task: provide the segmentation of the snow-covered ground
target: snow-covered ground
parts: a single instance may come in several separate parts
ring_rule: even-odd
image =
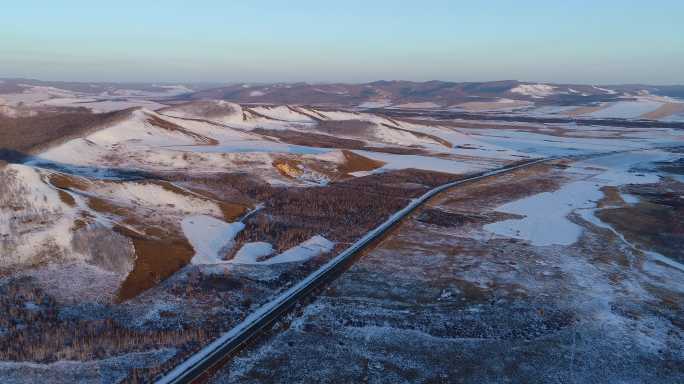
[[[57,191],[49,186],[44,180],[45,174],[34,168],[23,165],[7,165],[4,169],[0,169],[0,178],[3,182],[0,191],[0,265],[5,267],[14,265],[29,264],[38,261],[50,252],[61,253],[70,258],[85,258],[86,256],[74,253],[71,246],[73,221],[78,217],[76,208],[67,204]]]
[[[160,308],[169,313],[187,298],[182,296],[187,286],[196,287],[182,279],[199,270],[202,278],[219,269],[238,286],[249,279],[250,293],[277,294],[299,282],[288,280],[284,286],[272,286],[293,276],[303,279],[299,264],[313,259],[325,262],[335,245],[333,232],[324,231],[279,254],[274,248],[276,240],[250,242],[235,250],[236,237],[248,227],[241,222],[224,222],[225,200],[240,205],[260,204],[263,196],[281,191],[278,186],[303,188],[345,181],[335,171],[357,177],[407,168],[461,174],[483,171],[523,159],[635,149],[684,142],[683,133],[668,129],[630,129],[562,124],[475,122],[469,129],[465,120],[441,123],[433,120],[407,122],[369,113],[293,106],[243,106],[225,102],[209,102],[202,105],[182,104],[155,110],[157,105],[135,110],[118,121],[44,151],[24,165],[0,165],[12,177],[3,177],[0,198],[0,267],[12,264],[30,265],[45,255],[60,255],[28,274],[50,292],[67,292],[71,301],[84,289],[83,300],[111,303],[116,289],[143,258],[136,258],[134,240],[154,241],[177,241],[193,253],[192,262],[174,275],[155,278],[180,281],[183,287],[171,294],[164,287],[136,296],[128,308],[151,304],[137,325],[164,321]],[[670,158],[664,152],[652,150],[592,159],[577,163],[565,171],[571,180],[556,191],[546,192],[500,206],[499,211],[526,216],[487,225],[488,236],[522,238],[537,246],[573,244],[583,229],[567,217],[573,213],[593,216],[601,187],[653,181],[652,175],[629,172],[632,166]],[[106,104],[112,107],[147,103],[144,94],[133,92],[118,93],[121,100],[102,100],[59,90],[32,89],[24,96],[44,105]],[[307,144],[307,133],[354,140],[352,153],[384,163],[376,170],[352,172],[354,160],[362,164],[364,159],[347,159],[345,146],[325,148],[291,144],[287,141]],[[97,247],[107,235],[116,238],[115,247],[127,252],[116,272],[92,255],[101,255]],[[236,287],[214,296],[233,300],[237,312],[254,308]],[[46,179],[57,168],[78,181],[61,190]],[[520,89],[533,97],[555,91],[542,84]],[[339,131],[326,131],[324,121],[354,122]],[[133,171],[150,180],[103,176]],[[276,164],[287,164],[296,175],[282,175]],[[546,107],[545,113],[561,113],[565,107]],[[80,248],[73,244],[81,235]],[[233,260],[224,259],[236,250]],[[253,301],[260,306],[268,300]],[[512,107],[505,99],[500,104]]]
[[[674,154],[658,150],[648,150],[610,155],[575,163],[566,171],[578,180],[563,185],[558,190],[551,192],[544,192],[505,204],[497,208],[498,211],[524,216],[522,218],[505,220],[486,225],[485,229],[497,235],[527,240],[532,244],[537,246],[554,245],[568,245],[576,242],[582,232],[582,227],[569,220],[568,216],[574,212],[582,212],[588,214],[597,207],[597,203],[603,196],[601,188],[607,186],[618,186],[628,184],[640,184],[657,182],[659,178],[657,174],[637,172],[633,168],[676,158]]]
[[[334,248],[334,243],[319,235],[317,235],[303,242],[299,245],[289,249],[277,255],[262,261],[258,261],[258,258],[265,257],[273,254],[273,249],[270,244],[262,242],[247,243],[239,250],[232,261],[230,262],[240,264],[267,265],[284,263],[303,262],[320,255],[330,252]]]
[[[556,87],[546,84],[522,84],[511,89],[511,92],[516,93],[534,98],[541,98],[549,96],[554,94]]]
[[[487,129],[465,130],[478,140],[490,144],[528,154],[547,156],[570,155],[587,154],[591,153],[643,148],[648,146],[672,144],[681,140],[681,134],[675,131],[666,130],[660,131],[653,128],[652,133],[645,134],[641,131],[621,130],[626,135],[632,135],[633,137],[625,139],[606,137],[601,132],[607,132],[604,128],[599,129],[599,135],[604,137],[591,137],[596,135],[582,128],[567,125],[562,127],[577,132],[577,136],[565,135],[561,136],[541,133],[542,131],[533,132],[510,129],[505,130]]]
[[[179,146],[167,146],[166,149],[191,152],[214,153],[285,153],[305,155],[309,155],[322,154],[330,151],[330,149],[312,147],[286,144],[275,142],[271,142],[251,140],[237,141],[232,142],[209,147],[207,146],[195,146],[191,145]]]
[[[589,114],[589,116],[596,118],[618,118],[631,119],[638,118],[647,113],[654,111],[659,108],[662,104],[661,102],[645,99],[639,99],[641,100],[629,101],[620,101],[613,103],[606,108]]]
[[[146,91],[131,89],[119,88],[99,93],[77,92],[50,86],[40,86],[20,84],[21,92],[2,94],[0,98],[0,105],[32,107],[50,106],[57,107],[81,107],[89,109],[96,113],[113,111],[135,107],[142,107],[155,110],[166,106],[150,99],[156,99],[176,96],[193,91],[185,86],[158,86],[159,91]]]
[[[206,215],[193,215],[185,218],[182,222],[182,229],[196,252],[191,261],[194,264],[214,264],[222,261],[222,252],[226,251],[232,247],[235,236],[244,229],[245,225],[240,222],[228,223]]]
[[[403,155],[374,152],[363,150],[355,150],[354,152],[365,157],[375,160],[381,161],[386,164],[380,170],[416,169],[456,174],[460,174],[479,171],[484,168],[481,164],[436,158],[427,156],[417,155]]]

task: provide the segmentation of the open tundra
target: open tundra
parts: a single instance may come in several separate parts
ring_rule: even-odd
[[[365,85],[277,85],[193,89],[185,86],[48,84],[26,81],[0,87],[0,300],[0,382],[148,382],[174,367],[301,282],[357,240],[431,189],[477,173],[546,158],[552,161],[455,187],[429,201],[315,299],[283,318],[269,334],[216,371],[215,382],[327,381],[333,373],[344,382],[489,381],[497,381],[515,370],[519,381],[637,381],[682,382],[683,237],[682,233],[682,151],[684,131],[677,120],[680,102],[666,90],[510,82],[470,85],[372,83]]]

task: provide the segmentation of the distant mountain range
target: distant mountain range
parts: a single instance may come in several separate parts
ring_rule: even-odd
[[[684,98],[684,85],[657,86],[647,85],[604,85],[562,84],[524,82],[512,80],[484,82],[458,82],[436,81],[421,82],[401,81],[379,81],[361,84],[324,84],[290,83],[254,84],[245,83],[228,85],[215,83],[193,84],[107,83],[56,82],[26,79],[0,79],[0,94],[20,92],[23,85],[53,87],[85,94],[130,97],[136,95],[168,101],[185,101],[203,99],[223,100],[247,104],[300,104],[322,106],[341,106],[370,108],[396,106],[407,108],[443,108],[471,102],[490,102],[518,100],[524,102],[532,102],[538,105],[585,105],[647,95],[677,98]]]
[[[660,86],[638,85],[600,86],[573,84],[553,84],[510,81],[476,82],[461,83],[438,81],[421,82],[399,81],[379,81],[365,84],[309,84],[305,83],[253,85],[239,84],[202,90],[186,96],[193,99],[219,99],[245,103],[300,103],[316,105],[337,105],[379,107],[389,106],[448,107],[468,102],[493,101],[504,99],[530,101],[540,104],[567,105],[578,105],[609,101],[626,97],[648,94],[671,97],[684,97],[684,86]]]

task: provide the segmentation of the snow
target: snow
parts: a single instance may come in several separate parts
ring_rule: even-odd
[[[110,126],[95,132],[83,138],[78,138],[52,148],[42,153],[40,157],[49,160],[73,164],[87,164],[87,160],[93,160],[101,155],[104,151],[108,151],[114,147],[124,146],[136,150],[142,147],[159,147],[177,145],[193,145],[198,143],[196,138],[180,131],[172,131],[154,126],[147,119],[156,118],[169,121],[166,117],[146,109],[140,109],[132,112],[129,117]]]
[[[138,107],[153,110],[157,110],[166,106],[157,102],[140,99],[118,99],[114,100],[98,99],[90,101],[83,101],[72,103],[67,103],[68,99],[53,99],[42,103],[45,104],[49,103],[54,105],[58,105],[70,107],[84,107],[89,109],[96,113],[100,113],[116,111],[125,109]]]
[[[528,240],[535,246],[543,246],[555,244],[566,245],[574,243],[582,233],[582,228],[568,220],[566,216],[575,210],[582,208],[586,209],[594,206],[596,200],[601,199],[602,193],[593,187],[594,183],[584,182],[577,182],[563,186],[560,190],[553,192],[545,192],[500,206],[497,211],[526,216],[521,219],[511,219],[489,224],[483,227],[488,231],[502,236]]]
[[[22,104],[29,106],[54,98],[72,98],[77,97],[76,93],[66,90],[53,87],[43,86],[35,86],[20,84],[20,86],[25,88],[21,93],[3,94],[2,97],[5,103],[11,106],[15,106]]]
[[[168,146],[167,148],[181,151],[194,152],[219,153],[281,153],[304,154],[312,155],[326,153],[329,149],[320,148],[296,145],[292,145],[275,142],[250,140],[245,140],[213,146],[200,146],[196,145],[178,146]]]
[[[642,147],[643,143],[634,142],[629,140],[621,140],[596,138],[566,137],[547,135],[540,133],[512,130],[482,129],[472,130],[472,135],[476,137],[480,141],[523,153],[546,156],[568,155],[573,154],[603,152],[613,150],[617,150],[636,149]]]
[[[386,164],[382,167],[378,169],[383,170],[406,169],[418,169],[456,174],[460,174],[483,170],[487,167],[482,164],[476,164],[453,160],[449,160],[433,157],[417,155],[401,155],[368,151],[364,150],[354,150],[355,153],[368,158],[381,161]]]
[[[21,103],[28,106],[85,107],[97,113],[115,111],[135,107],[143,107],[154,110],[166,106],[153,101],[143,99],[143,97],[153,97],[172,96],[192,91],[182,86],[163,86],[164,92],[148,92],[132,90],[120,89],[98,95],[70,91],[54,87],[42,86],[20,85],[25,88],[21,93],[3,94],[0,104],[6,104],[12,106],[16,106]]]
[[[240,222],[228,223],[206,215],[193,215],[184,218],[181,224],[183,232],[195,250],[195,254],[190,262],[193,264],[214,264],[222,262],[222,253],[229,249],[234,243],[234,239],[237,234],[244,229],[245,225]]]
[[[76,210],[62,201],[57,191],[43,181],[43,176],[37,169],[24,165],[10,164],[0,171],[0,178],[4,184],[0,189],[0,257],[0,266],[4,266],[16,264],[31,263],[37,257],[49,246],[55,246],[61,251],[71,251],[72,228],[76,216]],[[64,253],[72,258],[81,258],[84,256],[68,252]]]
[[[678,113],[672,114],[659,120],[669,122],[684,122],[684,112],[680,113]]]
[[[65,384],[75,383],[88,384],[112,384],[125,382],[132,368],[138,368],[157,367],[175,356],[179,352],[173,348],[162,348],[143,352],[133,352],[103,359],[97,359],[85,361],[61,360],[49,363],[39,363],[24,361],[0,361],[0,375],[3,384],[38,383]]]
[[[378,100],[376,101],[367,101],[358,105],[357,107],[360,108],[383,108],[392,105],[392,102],[389,100]]]
[[[255,97],[264,96],[265,94],[264,92],[256,90],[252,91],[249,94],[250,97]]]
[[[162,115],[164,119],[179,125],[188,130],[201,135],[215,139],[222,143],[231,143],[235,141],[246,140],[260,140],[260,136],[226,126],[221,126],[203,121],[191,120],[163,115]]]
[[[238,264],[270,265],[275,264],[298,262],[303,262],[320,255],[330,252],[334,247],[334,243],[319,235],[317,235],[282,253],[266,260],[260,262],[256,260],[260,257],[268,256],[273,253],[273,248],[269,243],[257,242],[245,244],[236,255],[232,262]]]
[[[413,200],[405,207],[391,216],[384,222],[374,229],[370,231],[360,239],[314,272],[290,288],[271,301],[263,305],[246,317],[243,321],[180,364],[156,382],[159,384],[170,383],[200,362],[217,353],[218,349],[243,334],[259,321],[280,306],[306,289],[313,282],[319,279],[352,256],[360,249],[379,236],[418,206],[445,189],[465,182],[500,173],[505,171],[500,169],[488,172],[483,175],[443,185],[427,192],[419,198]]]
[[[503,98],[500,98],[493,101],[477,101],[461,103],[450,108],[454,110],[461,110],[481,112],[490,112],[495,111],[504,112],[508,111],[509,112],[522,109],[526,109],[534,105],[532,102],[526,101]]]
[[[348,95],[349,93],[347,90],[343,89],[336,90],[332,89],[328,89],[314,88],[314,91],[327,94],[340,95]]]
[[[111,127],[100,130],[88,136],[87,139],[100,145],[108,145],[117,144],[126,141],[134,141],[148,145],[152,145],[157,146],[187,144],[187,145],[196,144],[196,140],[192,137],[180,132],[172,131],[157,127],[149,123],[146,119],[153,117],[163,119],[163,117],[151,111],[144,109],[133,111],[131,117]]]
[[[274,264],[294,262],[301,262],[306,261],[312,258],[331,251],[334,247],[334,243],[319,235],[317,235],[305,241],[299,245],[288,250],[263,262],[266,264]]]
[[[644,164],[670,159],[672,154],[657,150],[647,150],[609,155],[576,163],[566,171],[581,176],[581,180],[566,184],[556,191],[541,193],[502,205],[495,210],[525,216],[521,219],[511,219],[485,225],[485,230],[501,236],[526,240],[535,246],[560,245],[570,245],[577,241],[582,232],[582,227],[568,220],[567,216],[573,212],[593,212],[596,208],[596,204],[604,195],[599,189],[604,186],[617,186],[626,184],[649,183],[657,182],[659,178],[656,174],[631,172],[631,168]]]
[[[431,138],[424,137],[420,137],[410,132],[403,130],[390,128],[383,125],[374,124],[373,129],[373,137],[384,143],[392,144],[396,145],[409,147],[417,145],[421,146],[438,145],[442,145]]]
[[[103,183],[99,182],[91,185],[89,191],[104,196],[129,204],[147,207],[156,207],[157,210],[170,210],[195,213],[209,214],[217,216],[221,216],[221,211],[216,203],[190,194],[185,195],[165,188],[160,185],[149,183],[128,182],[120,183]]]
[[[28,162],[28,164],[39,164],[45,162],[51,162],[63,164],[67,164],[71,166],[97,164],[98,159],[102,156],[106,154],[107,149],[94,143],[82,138],[78,138],[49,149],[41,153],[39,158]]]
[[[459,130],[447,127],[428,126],[402,123],[402,126],[418,132],[424,133],[439,137],[450,142],[453,146],[449,152],[459,155],[470,156],[484,160],[489,159],[502,159],[510,160],[528,156],[527,154],[509,149],[502,145],[496,145],[480,139],[475,135],[466,133],[463,129]],[[434,150],[444,151],[444,146],[441,145],[430,148]],[[476,130],[475,133],[483,131],[481,130]]]
[[[568,112],[578,108],[577,106],[542,106],[529,110],[524,111],[524,115],[535,116],[543,116],[541,117],[550,116],[554,116],[563,115]]]
[[[627,119],[634,118],[638,118],[642,115],[654,111],[664,104],[660,102],[646,99],[640,99],[633,101],[619,101],[612,104],[608,107],[584,116],[589,116],[597,118],[623,118]]]
[[[617,92],[613,90],[599,87],[597,86],[591,86],[595,89],[612,95],[617,94]]]
[[[412,103],[406,103],[393,106],[393,108],[414,109],[428,109],[439,108],[442,106],[433,102],[414,102]]]
[[[116,89],[102,93],[101,96],[114,96],[134,98],[153,98],[177,96],[183,94],[192,92],[192,90],[182,85],[167,85],[163,86],[154,86],[160,89],[159,91],[155,91],[132,89]]]
[[[302,111],[297,107],[291,106],[275,106],[271,107],[261,106],[250,108],[255,112],[272,119],[290,122],[297,122],[306,123],[315,121],[310,117],[308,116],[306,112]]]
[[[510,92],[521,94],[527,96],[534,98],[541,98],[552,95],[556,87],[550,85],[544,84],[521,84],[511,89]]]
[[[246,112],[241,105],[234,103],[221,100],[204,100],[198,103],[213,103],[218,107],[223,108],[225,112],[221,115],[211,116],[204,116],[201,112],[205,109],[202,105],[186,104],[182,104],[164,109],[162,112],[165,116],[170,116],[184,118],[206,119],[221,124],[234,124],[239,125],[244,123],[244,116]]]
[[[233,263],[242,264],[258,264],[257,259],[263,257],[270,256],[274,251],[272,246],[270,243],[262,242],[251,242],[244,245],[236,254],[232,261]]]

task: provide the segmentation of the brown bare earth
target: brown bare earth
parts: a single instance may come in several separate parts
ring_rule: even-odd
[[[131,239],[134,245],[136,258],[134,268],[128,275],[120,287],[117,295],[118,301],[124,301],[132,298],[144,291],[155,286],[189,263],[195,251],[184,237],[157,239],[144,237],[121,226],[116,226],[115,230]]]
[[[194,250],[185,237],[178,233],[173,227],[161,228],[150,225],[144,226],[144,233],[134,231],[122,225],[116,224],[113,230],[131,240],[134,247],[135,253],[135,261],[133,269],[127,276],[119,288],[116,299],[120,302],[130,299],[155,286],[188,264],[194,254]],[[128,208],[119,206],[105,199],[90,197],[88,201],[88,207],[101,213],[118,216],[122,222],[129,226],[140,227],[141,223],[135,212]]]
[[[380,161],[374,160],[357,154],[351,151],[344,150],[342,152],[345,158],[344,163],[340,165],[338,169],[340,173],[346,174],[350,174],[354,172],[365,171],[371,171],[381,167],[386,163]]]
[[[647,119],[651,119],[655,120],[666,117],[676,113],[684,112],[684,103],[665,103],[657,109],[653,111],[644,114],[640,116],[640,118]]]
[[[684,262],[684,250],[682,246],[684,242],[684,197],[684,184],[674,181],[665,181],[657,184],[639,185],[633,185],[626,188],[629,193],[637,196],[641,199],[637,204],[607,208],[598,211],[597,216],[623,234],[629,241],[647,249],[653,249],[680,262]]]
[[[49,183],[59,189],[87,191],[89,187],[88,183],[84,179],[80,178],[70,175],[58,172],[54,172],[49,175],[48,179]]]

